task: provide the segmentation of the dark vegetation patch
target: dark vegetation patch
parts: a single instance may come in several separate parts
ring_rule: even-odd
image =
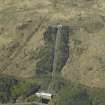
[[[43,81],[42,84],[42,85],[45,89],[49,87],[48,86],[49,82],[51,82],[51,77],[52,79],[51,75],[53,71],[53,65],[54,59],[55,47],[56,39],[57,31],[57,27],[53,26],[49,26],[46,32],[44,33],[44,37],[45,43],[43,47],[39,49],[39,50],[36,55],[36,59],[38,60],[36,67],[36,75],[38,78],[42,78],[41,82],[42,81]],[[59,74],[65,64],[69,56],[69,48],[68,44],[69,38],[69,27],[67,26],[63,26],[62,28],[61,37],[62,35],[61,39],[60,46],[58,49],[59,53],[57,53],[57,57],[56,66],[57,64],[56,71],[57,69],[56,74],[56,76],[58,72]],[[55,83],[56,85],[58,84],[56,83]]]
[[[12,99],[14,103],[19,97],[20,97],[24,98],[22,99],[23,101],[28,97],[36,93],[36,91],[38,91],[40,87],[38,84],[25,81],[20,81],[19,83],[11,88]]]
[[[35,82],[31,83],[33,82],[23,81],[21,79],[21,81],[13,77],[9,76],[2,76],[1,74],[0,79],[0,103],[17,102],[15,101],[21,96],[25,97],[23,98],[26,99],[24,98],[31,96],[29,95],[33,95],[36,91],[39,91],[37,90],[41,87],[36,83]]]
[[[51,105],[105,105],[105,89],[95,88],[91,88],[78,84],[71,83],[71,85],[69,82],[69,85],[65,85],[65,87],[61,89],[57,95],[56,97],[55,95],[55,97],[50,104]]]
[[[4,76],[0,76],[0,102],[2,103],[10,101],[11,97],[11,88],[15,85],[17,85],[19,81],[14,78],[15,77]]]
[[[91,105],[91,101],[87,92],[86,88],[80,85],[74,84],[71,83],[71,84],[64,87],[58,94],[54,99],[51,104],[52,105]]]
[[[41,84],[41,89],[45,90],[48,89],[50,83],[52,88],[52,80],[51,82],[52,78],[53,67],[55,48],[56,39],[57,31],[57,27],[53,26],[49,26],[47,30],[44,34],[44,39],[45,43],[43,47],[42,45],[42,48],[38,49],[38,51],[36,55],[35,53],[36,57],[37,62],[38,61],[36,65],[36,76],[39,80],[40,78]],[[53,86],[54,84],[54,89],[56,92],[60,89],[65,85],[65,81],[61,78],[59,74],[66,62],[69,56],[69,48],[68,44],[69,38],[69,27],[64,26],[62,29],[61,37],[61,41],[60,46],[58,50],[59,50],[59,53],[57,55],[57,59],[56,63],[57,67],[56,75],[57,77],[55,82],[54,80]]]
[[[68,26],[64,26],[62,29],[62,33],[60,34],[62,34],[60,46],[59,51],[57,64],[58,66],[57,67],[57,71],[60,72],[66,63],[68,58],[69,58],[69,45],[68,47],[69,39],[69,27]]]
[[[48,29],[44,34],[45,45],[40,48],[37,53],[38,54],[34,54],[36,55],[36,59],[38,60],[36,67],[36,76],[39,80],[40,78],[41,84],[41,88],[43,89],[47,89],[48,87],[49,82],[50,82],[52,70],[53,70],[53,63],[54,49],[55,41],[57,30],[57,28],[48,27]]]
[[[55,27],[48,27],[48,29],[44,34],[45,45],[41,48],[37,54],[36,60],[37,59],[39,60],[36,66],[36,75],[38,76],[47,75],[52,72],[53,68],[54,53],[55,49],[54,50],[55,46],[55,43],[57,31],[57,28]],[[60,54],[59,52],[57,64],[58,65],[57,68],[58,71],[61,71],[62,68],[65,64],[69,56],[69,48],[68,43],[69,35],[69,31],[68,27],[63,27],[62,30],[62,37],[59,50]]]

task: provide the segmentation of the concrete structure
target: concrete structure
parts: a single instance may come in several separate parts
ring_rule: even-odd
[[[48,103],[53,97],[54,96],[50,93],[38,92],[36,94],[37,97],[41,98],[42,103],[47,104],[48,104]]]

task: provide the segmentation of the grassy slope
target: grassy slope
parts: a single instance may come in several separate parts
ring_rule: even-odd
[[[105,55],[104,51],[105,45],[104,47],[105,39],[104,32],[105,34],[104,28],[105,22],[104,24],[105,17],[104,19],[105,14],[104,9],[104,0],[95,0],[90,1],[86,0],[73,0],[73,2],[69,0],[57,0],[59,1],[56,8],[53,7],[51,0],[23,0],[25,1],[17,0],[6,0],[5,4],[4,1],[5,0],[0,0],[0,34],[1,32],[0,39],[0,52],[1,50],[0,57],[0,69],[1,73],[5,74],[14,75],[18,77],[26,78],[33,77],[35,73],[35,65],[37,61],[34,59],[35,55],[35,50],[40,47],[44,45],[43,37],[43,33],[46,29],[46,27],[50,24],[55,24],[59,22],[65,24],[78,26],[79,31],[74,29],[74,33],[70,36],[70,57],[62,72],[64,76],[65,77],[70,80],[74,81],[78,81],[82,83],[94,87],[92,86],[99,87],[105,87],[104,82],[104,76],[105,78],[104,71],[105,73],[104,67],[105,61],[104,63]],[[41,27],[38,26],[41,20],[43,20]],[[37,27],[39,28],[36,33],[34,32]],[[29,38],[30,34],[31,36],[29,40]],[[13,48],[13,46],[17,46]],[[98,4],[96,4],[97,2],[98,1]],[[45,16],[45,21],[44,19]]]
[[[66,78],[71,80],[78,81],[83,84],[88,85],[92,87],[105,87],[104,83],[105,79],[105,66],[104,68],[105,61],[104,63],[105,55],[105,50],[104,52],[105,45],[104,47],[105,39],[105,29],[104,24],[105,26],[104,18],[104,14],[103,7],[96,7],[96,5],[95,5],[89,9],[85,10],[86,9],[82,10],[85,11],[81,14],[81,18],[76,20],[77,24],[78,24],[80,28],[79,32],[78,30],[74,32],[73,36],[71,36],[70,43],[70,53],[72,53],[70,58],[68,61],[68,62],[64,68],[63,73]],[[98,5],[104,5],[104,3],[102,4],[100,4],[104,1],[100,1]]]

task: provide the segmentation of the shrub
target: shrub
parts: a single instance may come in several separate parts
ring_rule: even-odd
[[[2,76],[4,75],[0,76],[0,102],[3,103],[9,102],[11,99],[11,89],[14,85],[18,84],[18,79],[17,81],[14,77],[6,76]]]
[[[60,93],[54,98],[50,104],[51,105],[91,105],[91,101],[88,94],[87,89],[81,86],[77,85],[70,85],[72,86],[68,86],[62,89],[62,91],[60,91]]]

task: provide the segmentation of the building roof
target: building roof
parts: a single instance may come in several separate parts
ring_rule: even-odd
[[[50,93],[38,92],[36,94],[37,98],[38,97],[50,100],[51,99],[53,95]]]

